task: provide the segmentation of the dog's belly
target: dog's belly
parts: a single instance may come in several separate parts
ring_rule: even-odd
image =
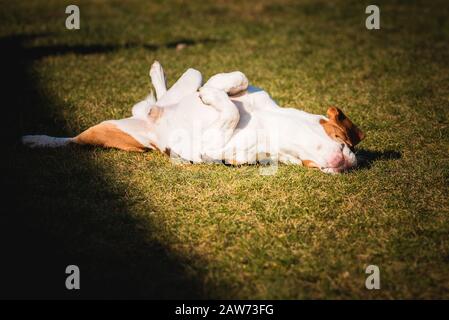
[[[216,120],[219,115],[218,111],[212,107],[203,103],[199,97],[198,91],[183,98],[178,104],[164,107],[164,122],[158,129],[158,139],[160,148],[164,151],[170,151],[170,156],[198,163],[202,162],[202,144],[203,132]]]
[[[213,160],[224,160],[228,163],[235,164],[249,164],[269,159],[283,161],[287,156],[290,162],[300,161],[285,152],[283,146],[278,145],[283,141],[278,135],[284,132],[283,123],[283,109],[278,107],[264,91],[259,91],[239,96],[230,98],[237,107],[240,115],[240,119],[231,138]],[[173,106],[167,106],[166,110],[172,114],[167,116],[167,124],[159,136],[166,149],[170,151],[172,156],[197,163],[204,162],[202,140],[208,137],[203,135],[206,130],[217,118],[220,114],[213,107],[204,104],[199,97],[197,92],[183,98],[181,102]]]

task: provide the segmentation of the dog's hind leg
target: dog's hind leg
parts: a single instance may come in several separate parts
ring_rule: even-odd
[[[157,105],[162,107],[175,104],[180,102],[182,98],[197,91],[200,87],[202,83],[202,77],[201,73],[197,70],[189,68],[176,82],[173,86],[161,95],[157,92],[158,88],[162,87],[162,82],[161,77],[156,74],[160,71],[155,72],[152,76],[152,82],[156,89],[157,97]],[[157,67],[155,70],[159,70]],[[159,69],[162,70],[162,67]]]
[[[166,83],[166,79],[164,71],[161,64],[157,61],[154,61],[149,72],[150,77],[154,88],[155,88],[157,100],[161,99],[165,94],[167,92]]]

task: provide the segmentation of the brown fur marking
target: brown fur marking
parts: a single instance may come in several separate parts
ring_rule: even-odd
[[[92,145],[105,147],[116,148],[127,151],[132,151],[143,152],[146,148],[131,136],[128,134],[118,129],[114,124],[106,122],[101,123],[89,128],[74,138],[73,142],[83,145]]]
[[[356,145],[365,138],[365,134],[338,108],[334,107],[330,107],[327,111],[328,121],[321,119],[320,122],[328,136],[335,140],[342,142],[346,144],[350,147],[354,147]]]
[[[301,160],[301,161],[303,165],[303,166],[311,168],[319,168],[319,166],[314,162],[310,160]]]

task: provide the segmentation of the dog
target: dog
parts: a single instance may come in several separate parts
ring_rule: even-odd
[[[60,147],[72,144],[101,146],[141,152],[148,150],[158,150],[176,158],[188,161],[192,163],[221,162],[234,165],[249,164],[266,161],[273,161],[296,164],[319,169],[326,173],[340,173],[355,167],[358,162],[353,148],[365,138],[365,134],[337,107],[330,107],[327,111],[327,117],[308,113],[294,108],[283,108],[277,105],[266,91],[250,85],[246,76],[240,71],[216,74],[203,85],[201,72],[191,68],[186,71],[171,88],[167,90],[165,73],[160,63],[156,60],[151,67],[149,74],[157,97],[152,93],[144,100],[133,106],[131,117],[118,120],[108,120],[89,128],[74,138],[60,138],[43,135],[27,135],[22,137],[22,143],[30,147]]]

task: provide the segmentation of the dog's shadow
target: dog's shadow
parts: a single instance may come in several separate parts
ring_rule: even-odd
[[[394,150],[377,151],[365,149],[359,149],[356,151],[356,155],[358,162],[358,169],[367,169],[371,168],[374,163],[378,161],[395,160],[400,159],[402,156],[401,152]]]

